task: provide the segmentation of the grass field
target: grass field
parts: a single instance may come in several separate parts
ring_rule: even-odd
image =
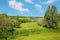
[[[26,36],[19,37],[18,36],[16,40],[60,40],[60,34],[58,33],[46,33],[44,34],[39,34]]]
[[[56,30],[44,28],[42,26],[38,26],[37,23],[37,22],[33,22],[29,23],[23,23],[19,26],[21,26],[21,28],[17,28],[15,34],[14,38],[15,37],[14,39],[12,38],[11,40],[60,40],[60,30]]]

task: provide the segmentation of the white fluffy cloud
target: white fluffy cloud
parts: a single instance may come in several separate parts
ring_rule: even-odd
[[[44,3],[46,4],[50,4],[55,2],[57,0],[46,0],[48,1]]]
[[[32,4],[33,4],[32,0],[25,0],[25,2]]]
[[[41,5],[37,4],[35,4],[35,7],[39,8],[43,7]]]
[[[11,0],[8,2],[10,7],[17,10],[22,12],[26,12],[30,10],[26,8],[23,8],[24,4],[20,2],[16,2],[16,0]]]

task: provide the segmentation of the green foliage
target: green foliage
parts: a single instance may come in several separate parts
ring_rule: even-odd
[[[56,17],[57,22],[60,22],[60,13],[58,13],[57,12]]]
[[[0,14],[0,39],[3,40],[1,39],[6,39],[7,40],[7,38],[11,33],[12,35],[13,30],[13,26],[14,26],[12,19],[5,14]]]
[[[45,23],[48,28],[51,28],[56,29],[57,27],[56,16],[57,10],[55,6],[50,7],[49,5],[47,12],[46,10],[46,12],[44,17],[45,19]]]
[[[57,25],[59,29],[60,27],[60,13],[57,13],[56,15]]]
[[[45,19],[45,26],[46,24],[48,28],[50,24],[49,23],[49,18],[50,10],[50,6],[48,6],[48,8],[46,12],[44,17]]]

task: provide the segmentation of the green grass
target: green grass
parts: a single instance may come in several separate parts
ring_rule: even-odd
[[[44,34],[39,34],[26,36],[19,37],[18,36],[16,40],[60,40],[60,34],[58,33],[46,33]]]
[[[30,23],[23,23],[19,26],[23,27],[20,29],[35,29],[38,28],[36,29],[40,28],[43,29],[43,27],[37,25],[37,22],[32,22]]]
[[[60,29],[58,30],[48,29],[41,27],[43,26],[39,26],[38,27],[37,22],[33,22],[31,23],[23,23],[19,26],[21,26],[21,28],[16,28],[16,30],[13,36],[12,38],[11,36],[11,40],[56,40],[60,40]],[[13,38],[14,38],[15,39],[13,39]]]

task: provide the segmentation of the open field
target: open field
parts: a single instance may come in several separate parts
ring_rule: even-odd
[[[21,24],[21,28],[17,28],[15,32],[14,39],[13,38],[13,36],[11,40],[56,40],[60,40],[60,30],[56,30],[44,28],[40,26],[37,25],[37,22],[32,22],[30,23],[23,23]]]

